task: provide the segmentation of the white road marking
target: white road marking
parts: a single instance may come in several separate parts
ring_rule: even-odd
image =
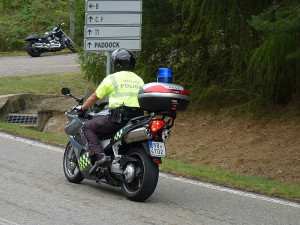
[[[3,137],[9,139],[14,140],[25,143],[27,144],[36,146],[44,148],[50,150],[58,152],[64,153],[64,149],[62,147],[58,147],[48,144],[43,143],[38,141],[33,141],[35,140],[28,139],[13,135],[0,132],[0,137]]]
[[[179,177],[164,173],[160,172],[160,176],[166,178],[178,181],[203,187],[215,190],[229,193],[250,198],[257,199],[274,203],[282,205],[289,206],[296,208],[300,208],[300,204],[292,202],[292,201],[278,199],[267,196],[264,196],[259,194],[255,194],[230,188],[220,186],[213,184],[200,181],[193,180],[181,177]]]
[[[175,176],[165,173],[160,172],[160,176],[169,179],[194,185],[219,191],[225,192],[241,196],[260,200],[274,203],[278,204],[292,207],[296,208],[300,208],[300,204],[291,201],[280,199],[270,197],[251,193],[230,188],[224,187],[209,183]],[[0,132],[0,137],[8,138],[9,139],[18,141],[32,145],[44,148],[50,150],[62,153],[64,153],[64,149],[60,147],[56,147],[51,145],[28,139]]]

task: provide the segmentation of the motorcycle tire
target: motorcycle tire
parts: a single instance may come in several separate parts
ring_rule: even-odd
[[[157,185],[159,173],[159,169],[158,165],[153,162],[152,158],[148,156],[146,152],[142,146],[136,146],[131,150],[129,151],[127,155],[136,159],[138,161],[134,162],[136,170],[136,175],[134,179],[129,183],[123,182],[122,186],[122,190],[125,195],[129,199],[133,201],[140,202],[144,201],[150,197],[153,193]]]
[[[77,52],[74,47],[74,45],[69,41],[71,40],[67,39],[65,41],[67,47],[74,53],[76,53]]]
[[[64,173],[69,182],[74,183],[80,183],[84,178],[81,172],[78,167],[78,163],[73,147],[70,142],[69,142],[66,147],[63,159],[63,167]]]
[[[33,41],[28,41],[26,44],[26,51],[30,56],[35,57],[39,57],[41,55],[42,51],[41,49],[36,49],[33,47],[33,43],[34,45],[37,41],[35,40],[31,40]]]

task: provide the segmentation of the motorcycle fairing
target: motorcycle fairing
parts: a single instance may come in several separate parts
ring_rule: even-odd
[[[71,136],[69,136],[70,140],[71,143],[74,149],[76,157],[77,157],[78,160],[79,156],[80,158],[81,152],[83,149],[83,148],[80,144],[76,142],[74,138]]]
[[[80,171],[83,172],[85,170],[90,171],[91,167],[91,164],[89,156],[89,152],[85,152],[85,153],[81,155],[82,156],[78,159],[78,163]]]
[[[122,136],[123,131],[124,133],[125,128],[124,126],[123,128],[118,131],[115,135],[114,137],[114,141],[117,142]]]

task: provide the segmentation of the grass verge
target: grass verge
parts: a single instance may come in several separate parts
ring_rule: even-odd
[[[68,137],[66,136],[60,136],[52,134],[43,133],[35,130],[32,128],[24,127],[17,125],[0,122],[0,131],[2,131],[14,134],[19,136],[42,141],[46,143],[58,145],[63,146],[67,143],[68,143]]]
[[[84,96],[83,95],[87,89],[95,90],[96,86],[85,79],[84,78],[81,72],[68,72],[70,73],[50,74],[36,75],[22,76],[18,76],[0,77],[0,95],[9,94],[27,93],[36,94],[54,94],[61,95],[61,87],[67,87],[71,88],[73,95],[78,96]]]
[[[239,189],[257,192],[280,197],[296,200],[300,200],[300,185],[294,185],[286,184],[279,182],[263,178],[236,174],[214,169],[204,168],[200,166],[191,165],[180,161],[175,161],[167,158],[163,160],[161,167],[163,171],[171,173],[178,174],[192,178],[199,179],[223,185],[234,188]]]
[[[192,178],[199,179],[220,184],[223,185],[240,189],[258,192],[270,195],[283,197],[300,201],[300,185],[293,185],[285,184],[263,178],[235,174],[213,169],[205,168],[188,164],[181,161],[175,161],[167,158],[163,159],[163,163],[160,168],[164,171]],[[60,94],[61,87],[71,87],[73,95],[81,96],[88,89],[95,90],[95,85],[92,84],[85,80],[80,72],[76,72],[72,73],[68,73],[45,75],[19,76],[13,77],[6,77],[0,78],[0,95],[6,94],[17,93],[53,94]],[[0,122],[0,131],[2,131],[14,134],[28,138],[34,139],[53,144],[63,146],[68,142],[67,136],[61,136],[39,132],[31,128],[14,125]]]
[[[0,52],[0,57],[4,57],[17,56],[23,56],[28,54],[25,52]]]
[[[19,56],[28,56],[27,52],[25,51],[17,51],[13,52],[0,52],[0,57],[4,57]],[[49,54],[47,55],[51,54],[53,55],[54,54],[58,54],[73,53],[68,49],[64,49],[64,50],[57,52],[48,52],[42,53],[44,55]]]

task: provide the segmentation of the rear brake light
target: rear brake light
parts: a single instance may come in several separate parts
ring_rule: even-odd
[[[152,86],[146,89],[145,90],[146,93],[156,92],[161,93],[170,93],[179,94],[183,95],[190,96],[189,92],[186,89],[182,90],[172,89],[168,89],[165,87],[161,85],[156,85],[158,86]]]
[[[153,133],[158,131],[159,130],[165,125],[165,121],[163,120],[153,120],[151,126],[151,130]]]

